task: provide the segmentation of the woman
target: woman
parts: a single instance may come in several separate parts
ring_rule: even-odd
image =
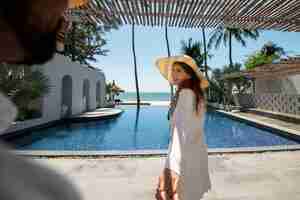
[[[211,189],[211,183],[208,171],[208,163],[207,146],[204,140],[203,129],[203,125],[205,110],[205,102],[204,91],[208,86],[208,82],[203,76],[194,60],[187,55],[183,55],[157,59],[156,65],[159,69],[161,74],[172,84],[177,86],[175,99],[171,104],[170,114],[171,132],[171,138],[168,150],[168,153],[163,171],[159,178],[158,186],[155,196],[157,200],[199,200],[203,197],[204,193]]]

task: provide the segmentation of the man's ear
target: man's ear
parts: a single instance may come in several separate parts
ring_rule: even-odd
[[[15,31],[11,26],[7,24],[5,20],[3,20],[0,16],[0,45],[0,62],[3,63],[15,63],[24,60],[25,56],[25,53],[23,48],[17,39],[17,36]]]
[[[56,28],[58,24],[59,20],[68,6],[68,0],[22,0],[22,8],[24,12],[18,12],[18,9],[15,4],[8,4],[8,7],[12,13],[14,11],[20,15],[16,17],[16,21],[12,16],[9,21],[7,18],[0,16],[0,62],[14,63],[18,63],[23,61],[28,53],[30,54],[32,52],[26,52],[22,44],[20,44],[20,36],[15,32],[18,27],[20,32],[31,32],[42,33],[53,32]]]
[[[28,25],[34,26],[34,30],[42,32],[50,32],[54,30],[56,28],[60,18],[62,17],[63,13],[68,7],[68,0],[30,0],[30,6],[29,10],[30,15],[28,19]]]

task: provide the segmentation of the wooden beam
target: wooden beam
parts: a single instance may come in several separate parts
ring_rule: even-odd
[[[175,26],[175,22],[177,18],[178,14],[179,16],[178,12],[181,6],[181,3],[179,3],[183,0],[176,0],[176,5],[175,12],[171,14],[175,17],[172,18],[171,26]]]
[[[131,24],[135,23],[135,20],[132,12],[131,11],[129,4],[129,3],[128,1],[130,0],[124,0],[126,1],[120,1],[120,5],[121,4],[123,8],[123,12],[125,12],[128,18],[128,20],[130,23]]]
[[[208,9],[206,13],[208,13],[205,15],[210,16],[213,14],[216,15],[216,11],[219,10],[215,8],[219,8],[217,7],[222,5],[223,4],[216,2],[218,1],[216,1],[212,3]],[[209,19],[204,22],[204,26],[208,25],[210,21],[214,19],[215,18],[211,17]],[[224,4],[224,1],[223,2]]]
[[[191,4],[191,6],[187,12],[189,13],[189,18],[188,16],[184,22],[183,21],[183,26],[186,28],[190,28],[190,23],[194,15],[195,15],[198,2],[198,0],[193,0]]]
[[[183,24],[185,20],[186,22],[186,19],[190,16],[188,12],[187,13],[187,9],[191,6],[192,2],[188,2],[190,3],[185,3],[183,6],[182,10],[181,11],[185,16],[186,17],[182,17],[178,19],[177,24],[178,27],[184,27]]]
[[[141,15],[142,13],[140,9],[139,2],[141,1],[135,0],[133,2],[132,0],[133,9],[133,13],[137,16],[138,20],[138,25],[142,25],[143,24],[142,15]]]
[[[203,1],[197,1],[197,3],[195,7],[195,11],[192,18],[191,18],[189,23],[188,26],[190,27],[194,27],[194,26],[197,21],[198,20],[194,18],[194,16],[199,15],[199,10],[200,12],[203,5]]]
[[[212,0],[207,0],[209,1],[205,1],[205,3],[201,9],[202,10],[199,12],[203,14],[199,14],[203,16],[202,18],[199,18],[198,23],[198,27],[201,26],[203,26],[204,17],[207,9],[212,2]]]
[[[176,3],[174,0],[172,1],[167,2],[172,5],[168,5],[170,6],[169,15],[168,13],[168,17],[169,21],[168,19],[168,25],[171,26],[172,26],[172,24],[173,18],[171,17],[174,12],[175,12]]]
[[[120,4],[119,5],[118,0],[112,0],[112,2],[114,5],[116,9],[116,12],[119,13],[119,17],[120,15],[123,20],[123,23],[128,24],[129,24],[127,21],[126,17],[124,15],[120,14],[122,10]]]

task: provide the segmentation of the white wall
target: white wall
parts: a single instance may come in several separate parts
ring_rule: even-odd
[[[266,79],[268,78],[262,79],[256,79],[255,84],[255,89],[256,94],[275,93],[296,94],[294,95],[300,94],[300,74],[295,74],[297,75],[291,75],[288,77],[278,77],[271,79]]]
[[[104,73],[102,71],[89,68],[87,66],[72,62],[70,59],[61,55],[56,55],[53,60],[42,66],[36,66],[36,68],[42,69],[45,75],[47,75],[50,81],[51,89],[49,94],[43,98],[43,107],[42,118],[31,120],[24,122],[19,122],[11,126],[5,133],[15,131],[34,126],[61,119],[61,109],[62,99],[61,95],[62,89],[62,80],[65,75],[70,75],[72,78],[72,115],[80,114],[85,108],[83,104],[83,80],[88,79],[90,83],[90,110],[96,109],[96,87],[97,81],[101,81],[101,90],[100,94],[101,98],[101,107],[105,106],[105,83],[106,81]]]

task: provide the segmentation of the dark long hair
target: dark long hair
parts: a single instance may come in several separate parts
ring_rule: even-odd
[[[178,84],[178,90],[176,91],[176,95],[178,95],[181,89],[187,88],[192,90],[194,93],[196,97],[196,101],[195,108],[197,115],[199,111],[199,105],[200,101],[205,104],[205,99],[204,92],[200,86],[200,81],[201,81],[190,66],[183,62],[174,62],[173,67],[175,64],[179,64],[187,74],[191,76],[192,77],[188,79],[183,81],[179,86]]]

